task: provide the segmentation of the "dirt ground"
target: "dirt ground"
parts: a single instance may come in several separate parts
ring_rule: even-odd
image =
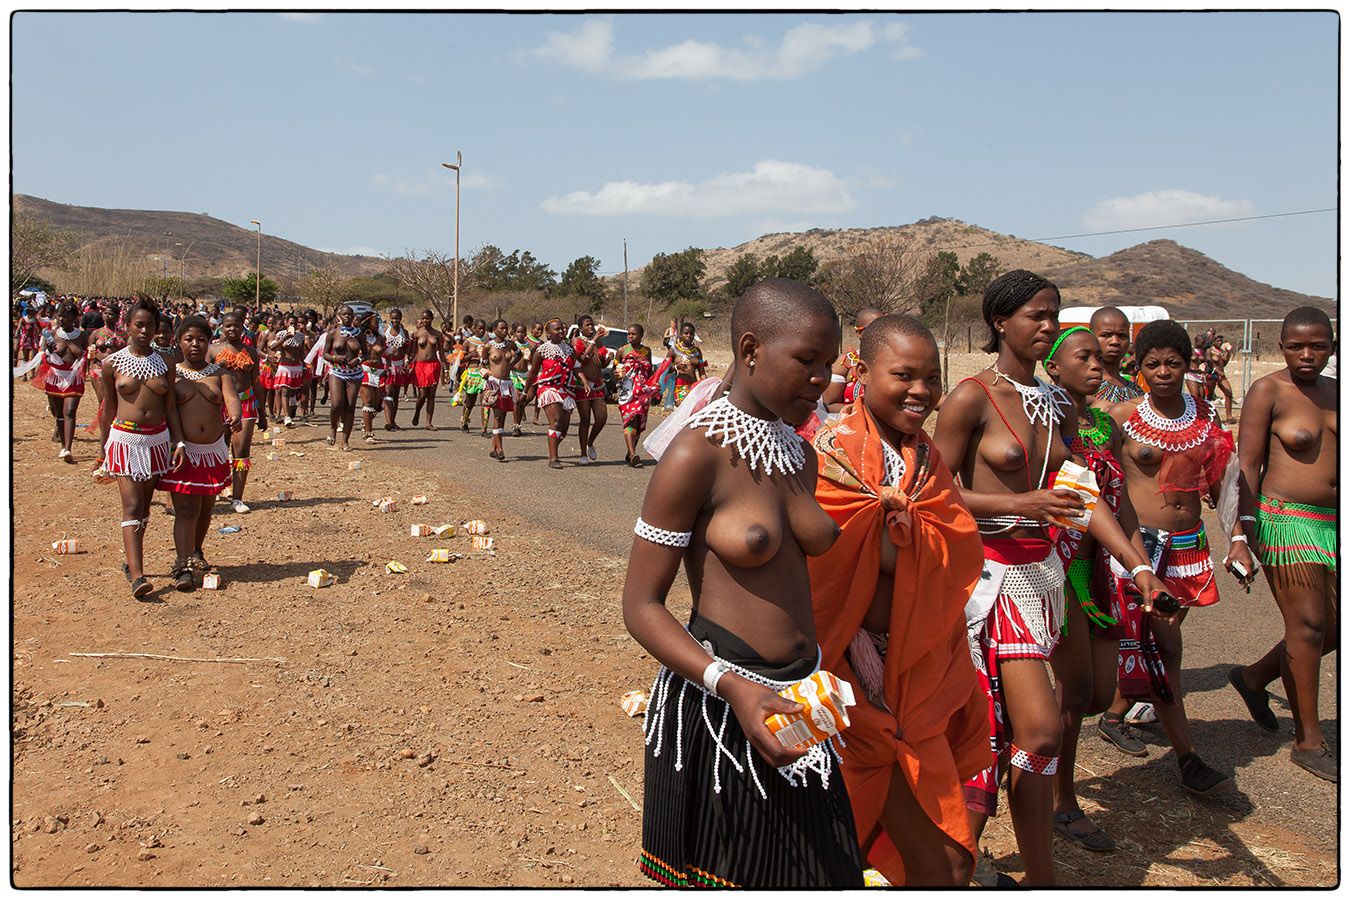
[[[290,430],[275,462],[265,439],[256,442],[247,516],[218,511],[205,552],[223,578],[222,590],[179,594],[167,587],[172,557],[170,519],[157,504],[148,535],[147,569],[158,603],[136,603],[118,569],[121,549],[115,488],[92,485],[93,440],[76,441],[77,468],[57,461],[42,396],[16,384],[13,409],[12,878],[15,886],[636,886],[642,794],[641,726],[617,706],[622,692],[649,687],[655,666],[623,629],[618,604],[633,520],[650,471],[623,467],[617,422],[600,439],[601,463],[583,469],[572,460],[562,473],[545,468],[543,428],[507,442],[508,464],[493,463],[482,438],[450,429],[460,410],[441,407],[438,432],[406,431],[344,455],[325,446],[319,426]],[[1293,726],[1280,684],[1272,687],[1282,732],[1270,737],[1252,725],[1225,680],[1227,665],[1259,656],[1278,635],[1279,618],[1263,583],[1246,596],[1224,580],[1225,603],[1196,617],[1188,629],[1187,698],[1201,752],[1213,764],[1236,772],[1236,785],[1211,801],[1187,798],[1160,733],[1152,733],[1149,759],[1121,757],[1086,728],[1079,763],[1084,806],[1124,847],[1102,856],[1056,841],[1061,881],[1081,885],[1331,885],[1337,882],[1336,789],[1295,769],[1286,757]],[[486,519],[498,543],[498,556],[436,565],[422,561],[433,546],[467,551],[468,538],[409,538],[410,523],[461,522]],[[987,829],[985,844],[1006,872],[1021,869],[1006,812]],[[1337,734],[1335,656],[1323,665],[1323,715]],[[87,553],[57,557],[49,543],[65,535],[78,538]],[[339,576],[335,587],[310,589],[304,576],[320,566]],[[76,656],[108,652],[144,653],[235,662]],[[381,514],[370,502],[386,495],[402,500],[401,510]],[[406,563],[409,575],[384,574],[389,559]],[[687,613],[687,593],[677,584],[676,615]],[[227,523],[244,526],[238,535],[215,532]],[[295,501],[276,503],[279,490],[296,491]]]

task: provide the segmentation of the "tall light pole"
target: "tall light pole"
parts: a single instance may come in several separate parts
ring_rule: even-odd
[[[458,285],[459,250],[460,191],[460,172],[462,164],[462,152],[456,151],[456,164],[442,163],[444,167],[454,170],[456,178],[455,235],[455,262],[453,274],[452,301],[452,328],[458,327],[457,291]]]
[[[260,265],[261,243],[261,223],[257,220],[250,220],[252,224],[257,225],[257,252],[255,268],[255,312],[260,306],[260,284],[261,280]]]

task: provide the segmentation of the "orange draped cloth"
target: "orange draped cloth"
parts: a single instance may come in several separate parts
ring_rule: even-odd
[[[853,684],[860,703],[850,710],[851,725],[844,735],[843,772],[859,835],[869,862],[893,884],[905,884],[902,858],[879,823],[897,764],[924,813],[944,832],[976,856],[962,788],[963,781],[992,765],[987,698],[979,686],[967,639],[964,607],[983,571],[983,549],[976,525],[939,453],[924,433],[906,437],[899,450],[906,467],[898,487],[881,487],[884,474],[883,439],[865,406],[846,406],[840,421],[822,428],[813,442],[818,454],[817,500],[840,526],[842,534],[828,553],[808,561],[822,667]],[[874,599],[880,575],[881,541],[887,538],[898,548],[882,683],[888,712],[867,701],[846,652]]]

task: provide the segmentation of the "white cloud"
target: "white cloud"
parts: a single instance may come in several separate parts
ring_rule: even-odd
[[[371,65],[346,58],[339,58],[336,62],[337,66],[342,69],[367,78],[374,77],[375,73],[375,69]]]
[[[1109,198],[1098,203],[1082,216],[1081,221],[1084,226],[1096,230],[1139,228],[1247,216],[1253,213],[1254,207],[1250,201],[1243,199],[1228,199],[1177,189],[1167,189],[1125,197]]]
[[[277,14],[281,19],[292,22],[310,24],[318,23],[321,19],[321,15],[316,13],[296,12],[283,12]]]
[[[856,206],[847,182],[825,169],[774,160],[764,160],[756,163],[751,171],[724,173],[702,182],[672,181],[649,183],[629,181],[609,181],[593,192],[580,191],[549,198],[543,202],[542,209],[553,214],[606,216],[638,214],[679,215],[710,218],[748,214],[786,212],[793,215],[838,213]]]
[[[530,56],[595,74],[628,79],[752,80],[797,78],[816,70],[837,56],[857,54],[881,43],[893,47],[895,59],[913,59],[922,56],[922,51],[908,42],[909,25],[893,22],[880,25],[870,19],[826,24],[805,23],[786,30],[778,47],[769,47],[760,36],[747,36],[739,48],[693,39],[639,53],[615,54],[613,24],[607,20],[593,20],[570,32],[554,32],[544,45],[530,52]]]
[[[453,193],[455,182],[451,171],[439,167],[424,178],[419,180],[400,171],[386,173],[378,172],[373,174],[372,183],[378,187],[384,188],[403,196],[420,196]],[[501,187],[499,179],[494,175],[471,170],[464,173],[461,179],[461,188],[468,190],[492,190]]]

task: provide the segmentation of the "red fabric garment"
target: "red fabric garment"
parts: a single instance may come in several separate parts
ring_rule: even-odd
[[[897,764],[921,807],[937,826],[975,854],[961,781],[991,765],[987,701],[978,684],[967,641],[964,607],[983,570],[983,551],[975,523],[938,452],[923,433],[908,437],[899,449],[907,469],[898,488],[880,486],[884,464],[881,436],[864,406],[846,407],[842,419],[819,430],[814,441],[818,456],[817,500],[840,526],[842,534],[828,553],[808,561],[823,668],[856,685],[860,684],[846,652],[873,601],[880,574],[881,540],[888,539],[898,548],[883,679],[887,712],[864,699],[849,711],[851,722],[842,751],[843,769],[861,843],[876,835],[893,771]],[[867,860],[896,885],[904,882],[904,868],[897,849],[882,831],[872,844]]]

